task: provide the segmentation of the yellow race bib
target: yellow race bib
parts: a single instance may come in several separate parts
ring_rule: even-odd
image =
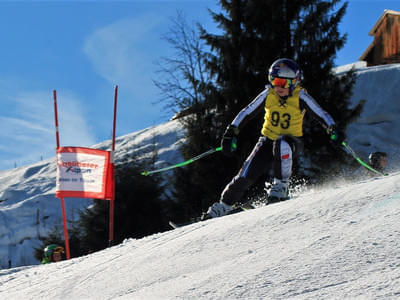
[[[265,111],[264,122],[262,130],[262,135],[274,140],[283,135],[290,135],[299,137],[303,135],[303,120],[305,112],[300,110],[299,99],[299,94],[301,89],[300,85],[292,92],[292,96],[288,97],[284,102],[275,91],[271,89],[265,101]]]

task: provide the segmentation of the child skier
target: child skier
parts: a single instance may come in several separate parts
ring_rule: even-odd
[[[221,195],[220,201],[213,204],[202,218],[206,219],[223,216],[232,210],[232,205],[240,200],[247,189],[262,175],[272,168],[274,179],[267,200],[268,204],[289,199],[288,187],[290,177],[292,173],[292,159],[302,151],[303,119],[306,111],[310,112],[326,129],[332,140],[337,140],[338,136],[335,127],[335,123],[331,116],[320,107],[316,102],[299,84],[302,78],[302,73],[296,62],[290,59],[283,58],[273,62],[269,70],[268,77],[269,83],[263,91],[246,107],[239,113],[227,128],[221,141],[222,151],[229,155],[236,150],[236,144],[239,131],[247,121],[257,114],[259,110],[265,109],[264,123],[261,132],[261,136],[251,153],[244,163],[239,172],[225,188]]]
[[[61,246],[55,244],[51,244],[51,245],[46,246],[44,250],[44,254],[43,259],[41,263],[44,264],[50,263],[52,262],[56,262],[60,261],[64,259],[64,248]]]

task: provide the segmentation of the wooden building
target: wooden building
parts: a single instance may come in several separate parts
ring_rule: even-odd
[[[374,37],[373,41],[361,56],[359,60],[367,62],[367,66],[371,66],[395,63],[400,63],[400,12],[389,10],[385,10],[384,12],[378,20],[369,33],[369,35]]]

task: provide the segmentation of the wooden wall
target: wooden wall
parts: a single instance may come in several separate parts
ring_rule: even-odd
[[[370,47],[363,60],[367,61],[367,66],[371,66],[385,64],[396,63],[400,63],[400,15],[386,14],[380,25],[378,26],[374,35],[374,39],[372,47]]]

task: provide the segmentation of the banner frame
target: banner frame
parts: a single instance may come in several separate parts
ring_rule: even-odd
[[[111,183],[111,193],[105,193],[106,197],[101,199],[110,200],[109,213],[109,240],[108,242],[109,246],[113,246],[114,234],[114,212],[115,190],[115,172],[114,157],[115,149],[116,129],[117,107],[118,85],[114,85],[114,106],[113,121],[112,140],[111,151],[108,151],[109,155],[109,172],[103,175],[107,178],[106,179],[105,184]],[[59,198],[61,203],[64,232],[64,236],[66,252],[66,258],[71,259],[68,233],[65,203],[64,197],[61,194]],[[54,106],[55,122],[56,140],[56,144],[57,164],[58,162],[58,152],[60,148],[60,141],[58,120],[57,97],[57,91],[53,89],[53,98]],[[98,151],[103,151],[99,150],[90,148],[86,148],[91,150]],[[92,198],[99,199],[94,197],[89,197]],[[78,147],[80,148],[84,148],[86,147]]]

